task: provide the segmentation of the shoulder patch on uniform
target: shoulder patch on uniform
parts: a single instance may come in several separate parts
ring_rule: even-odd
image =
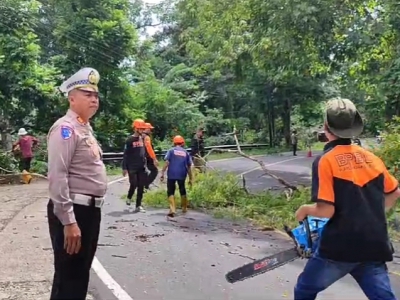
[[[67,140],[72,137],[74,131],[73,130],[71,127],[63,125],[62,127],[61,125],[61,135],[64,140]]]

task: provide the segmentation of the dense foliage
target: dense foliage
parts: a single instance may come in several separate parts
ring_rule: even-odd
[[[167,0],[152,5],[140,0],[100,0],[96,2],[84,0],[4,0],[0,5],[0,128],[3,149],[10,149],[10,136],[22,126],[39,136],[45,136],[51,124],[66,111],[67,101],[56,89],[63,80],[82,67],[89,66],[98,69],[101,75],[101,107],[93,122],[96,133],[105,151],[120,151],[133,118],[144,117],[155,125],[154,140],[162,149],[169,145],[171,136],[178,132],[188,139],[200,124],[207,128],[207,144],[232,143],[231,136],[223,135],[236,126],[240,131],[240,140],[245,143],[266,142],[272,146],[288,143],[291,129],[299,129],[305,140],[321,123],[321,108],[326,99],[339,95],[356,101],[366,121],[366,132],[375,133],[377,129],[384,129],[385,122],[400,114],[398,79],[400,74],[399,46],[400,40],[400,18],[396,9],[397,2],[323,0],[315,2],[310,0],[300,1],[223,0],[219,1]]]

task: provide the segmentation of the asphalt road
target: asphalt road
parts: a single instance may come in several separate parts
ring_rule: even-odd
[[[309,185],[311,178],[311,167],[314,157],[320,152],[314,152],[312,157],[306,157],[306,152],[299,152],[299,155],[295,157],[288,153],[270,156],[256,157],[257,159],[262,160],[265,166],[276,175],[294,185]],[[278,181],[271,177],[264,174],[258,163],[245,158],[237,158],[230,160],[213,161],[209,164],[217,170],[232,172],[245,177],[246,187],[250,190],[254,192],[265,190],[272,190],[282,189],[283,187]]]
[[[133,299],[144,300],[222,300],[293,299],[293,290],[297,277],[304,266],[304,261],[298,260],[267,273],[232,285],[226,282],[224,276],[229,271],[256,258],[260,258],[291,247],[291,243],[278,233],[258,231],[244,223],[217,220],[207,215],[192,211],[185,216],[178,216],[174,222],[168,221],[165,216],[168,210],[148,210],[146,214],[126,211],[125,204],[120,198],[127,190],[128,186],[125,181],[110,186],[107,202],[103,210],[102,232],[97,257],[106,270]],[[303,153],[296,157],[285,155],[278,155],[261,157],[267,167],[290,182],[306,184],[310,181],[310,167],[314,158],[307,158]],[[273,178],[262,177],[257,164],[243,158],[211,163],[215,168],[240,174],[244,174],[249,188],[256,190],[279,186]],[[351,277],[346,277],[322,293],[318,299],[355,299],[360,300],[366,298]],[[99,299],[107,300],[116,299],[94,273],[91,284],[92,293]],[[397,276],[393,276],[392,281],[399,296],[400,294],[400,281]]]

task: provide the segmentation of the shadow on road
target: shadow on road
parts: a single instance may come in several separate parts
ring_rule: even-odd
[[[246,221],[232,221],[225,219],[215,219],[211,216],[197,211],[190,211],[185,215],[179,215],[172,219],[166,217],[167,210],[155,210],[151,209],[145,214],[140,214],[121,212],[110,212],[107,215],[117,218],[123,214],[124,218],[115,221],[114,226],[109,229],[116,229],[130,225],[136,224],[135,228],[139,229],[137,226],[141,228],[148,227],[152,228],[151,231],[160,229],[186,232],[192,234],[203,234],[211,236],[215,234],[233,234],[234,237],[247,239],[253,241],[264,241],[272,246],[272,244],[289,242],[285,238],[273,231],[263,231],[259,230]],[[144,233],[148,230],[139,230]]]

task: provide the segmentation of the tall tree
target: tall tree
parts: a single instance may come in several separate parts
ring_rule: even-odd
[[[6,133],[15,130],[20,126],[31,127],[35,127],[38,116],[47,117],[52,114],[47,109],[53,107],[59,103],[54,87],[58,73],[55,68],[45,64],[40,63],[42,54],[37,35],[34,30],[34,26],[37,20],[35,17],[39,8],[39,3],[35,1],[10,1],[6,0],[0,4],[0,95],[0,129],[3,135],[3,141]]]

